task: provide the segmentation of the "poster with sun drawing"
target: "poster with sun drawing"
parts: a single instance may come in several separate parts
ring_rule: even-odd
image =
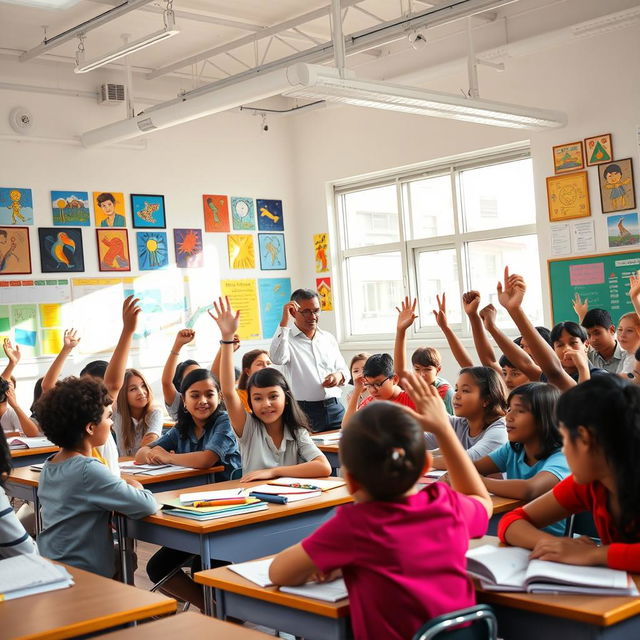
[[[286,261],[285,238],[284,234],[275,233],[269,234],[259,233],[258,235],[260,258],[260,268],[263,270],[285,270],[287,267]]]
[[[200,268],[204,266],[202,233],[200,229],[174,229],[174,244],[177,268]]]
[[[229,234],[227,238],[228,240],[229,266],[233,269],[255,269],[254,239],[252,235]]]
[[[258,224],[259,231],[284,231],[282,200],[275,200],[259,199],[256,201]]]
[[[166,232],[136,232],[139,269],[147,271],[161,269],[167,267],[169,262],[167,236]]]
[[[33,225],[33,208],[32,193],[31,189],[14,187],[4,188],[0,187],[0,225]]]
[[[239,197],[231,197],[231,203],[232,225],[234,231],[251,231],[256,229],[255,214],[255,204],[253,198]]]

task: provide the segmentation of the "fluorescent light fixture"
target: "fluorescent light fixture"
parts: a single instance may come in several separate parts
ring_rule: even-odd
[[[540,129],[561,127],[567,124],[566,113],[470,98],[377,81],[359,80],[352,74],[341,77],[338,70],[318,65],[298,64],[288,69],[288,77],[294,88],[282,95],[315,100],[323,100],[359,106],[390,110],[518,129]]]
[[[165,23],[165,27],[159,31],[155,32],[135,41],[128,43],[119,49],[95,59],[88,61],[84,61],[84,55],[82,51],[78,52],[74,73],[87,73],[137,51],[170,38],[179,33],[179,30],[176,28],[172,12],[166,12]]]
[[[2,2],[10,4],[56,10],[61,9],[66,9],[77,4],[81,0],[0,0]]]

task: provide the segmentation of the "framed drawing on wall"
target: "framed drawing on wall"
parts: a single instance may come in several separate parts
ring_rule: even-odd
[[[550,222],[554,222],[590,216],[590,209],[587,172],[583,171],[564,175],[553,176],[546,178],[549,218]]]

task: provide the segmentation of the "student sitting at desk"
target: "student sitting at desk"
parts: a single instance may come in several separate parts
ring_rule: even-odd
[[[525,506],[505,515],[500,522],[498,533],[503,542],[531,549],[533,558],[579,565],[601,565],[632,572],[640,572],[640,475],[637,468],[640,455],[640,388],[625,382],[616,376],[598,376],[564,393],[558,401],[557,413],[564,442],[564,451],[572,474],[547,493]],[[597,545],[589,538],[556,538],[540,529],[551,523],[583,511],[591,512],[602,545]]]
[[[44,435],[62,449],[46,461],[41,473],[38,492],[42,507],[43,530],[37,539],[42,555],[107,577],[113,577],[115,571],[113,538],[110,525],[111,513],[117,511],[132,518],[144,518],[159,509],[152,493],[146,490],[135,480],[125,481],[116,477],[92,455],[92,449],[102,445],[110,437],[112,401],[104,384],[88,377],[80,378],[69,377],[58,383],[39,400],[37,409]]]
[[[339,507],[335,515],[306,539],[277,555],[270,567],[270,578],[276,585],[298,585],[315,578],[330,579],[341,569],[348,590],[353,631],[356,640],[407,640],[427,619],[475,604],[474,589],[466,574],[466,554],[469,538],[481,537],[486,531],[492,508],[491,498],[449,423],[445,407],[436,389],[414,373],[408,373],[402,381],[417,407],[415,411],[387,402],[375,402],[355,414],[344,428],[340,444],[343,476],[355,503]],[[444,483],[431,483],[419,491],[415,483],[430,464],[430,454],[425,451],[423,428],[437,435],[443,455],[449,463],[452,489]]]

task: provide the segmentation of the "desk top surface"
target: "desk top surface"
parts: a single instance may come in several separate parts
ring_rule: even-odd
[[[110,628],[114,626],[158,615],[173,613],[176,609],[176,601],[163,595],[139,589],[68,565],[64,565],[72,575],[75,583],[72,587],[7,601],[0,602],[1,635],[6,638],[35,639],[69,638]]]
[[[11,449],[11,457],[16,458],[53,453],[57,452],[60,449],[56,446],[45,446],[47,447],[42,447],[23,449]]]

